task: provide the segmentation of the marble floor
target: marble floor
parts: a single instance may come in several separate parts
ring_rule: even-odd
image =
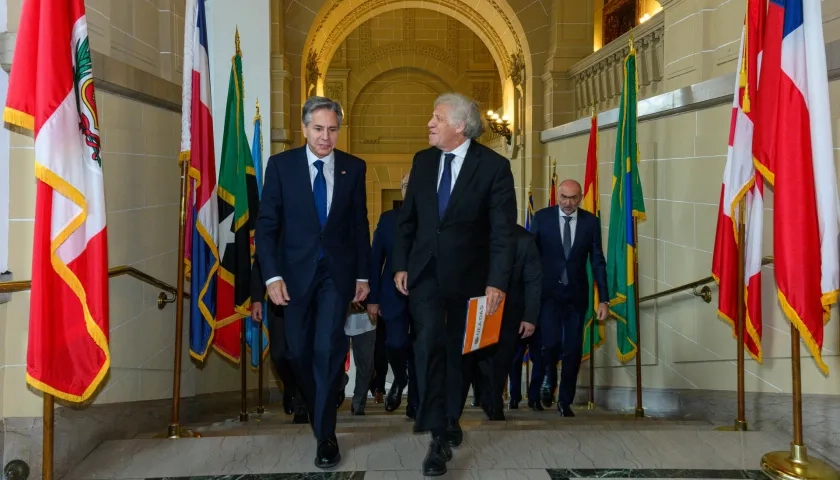
[[[556,411],[534,412],[527,409],[508,410],[506,422],[488,422],[479,409],[468,407],[461,422],[466,435],[462,447],[455,449],[446,479],[535,479],[642,478],[765,479],[759,464],[764,452],[789,449],[789,438],[780,432],[766,431],[738,432],[717,431],[709,422],[650,417],[638,419],[626,414],[577,408],[577,418],[561,418]],[[313,466],[316,443],[307,426],[294,425],[277,405],[269,405],[264,415],[253,415],[245,424],[232,415],[217,415],[188,427],[200,434],[200,438],[165,439],[155,431],[130,439],[104,442],[65,476],[64,480],[215,479],[362,479],[369,480],[422,478],[419,469],[428,445],[428,435],[412,434],[412,424],[401,411],[385,413],[382,405],[368,405],[366,416],[351,416],[345,411],[339,411],[338,437],[343,459],[335,471],[323,472]]]

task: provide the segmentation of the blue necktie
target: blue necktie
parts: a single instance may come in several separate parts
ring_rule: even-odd
[[[451,165],[455,155],[451,153],[444,154],[444,167],[438,189],[438,202],[439,218],[442,219],[450,198],[451,194],[452,178]]]
[[[572,242],[572,235],[570,223],[572,216],[564,216],[565,223],[564,228],[562,242],[565,260],[565,264],[561,276],[561,281],[564,285],[568,285],[567,267],[565,265],[568,265]]]
[[[321,227],[325,225],[327,217],[327,187],[325,177],[323,172],[324,162],[321,160],[317,160],[313,163],[317,170],[317,173],[313,185],[313,190],[315,205]]]

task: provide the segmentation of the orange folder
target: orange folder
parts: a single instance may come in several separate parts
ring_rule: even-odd
[[[499,338],[504,307],[504,298],[499,307],[493,315],[486,315],[486,306],[487,296],[473,297],[469,301],[467,315],[466,328],[462,352],[463,354],[467,354],[497,343]]]

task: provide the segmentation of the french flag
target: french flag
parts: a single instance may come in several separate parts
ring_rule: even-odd
[[[756,168],[774,188],[774,241],[775,269],[779,301],[786,316],[797,329],[822,372],[827,375],[829,369],[821,357],[824,324],[828,321],[831,305],[837,302],[840,279],[838,193],[833,151],[827,75],[820,0],[770,0],[760,79],[759,120],[756,126]]]
[[[191,282],[190,329],[190,355],[200,361],[204,361],[213,340],[216,312],[216,276],[219,265],[218,240],[218,207],[216,199],[217,189],[210,85],[207,28],[204,0],[186,0],[182,94],[182,127],[180,160],[189,162],[185,248],[185,259],[187,275]]]

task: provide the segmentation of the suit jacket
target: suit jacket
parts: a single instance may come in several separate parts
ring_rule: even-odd
[[[303,296],[312,282],[319,257],[319,248],[323,250],[330,275],[340,295],[353,298],[356,279],[367,279],[369,268],[370,235],[367,214],[365,184],[366,166],[363,160],[339,150],[334,151],[335,180],[331,205],[325,225],[321,228],[316,211],[306,152],[306,145],[270,157],[267,165],[263,190],[256,228],[255,241],[263,277],[267,279],[282,275],[291,298]]]
[[[590,300],[589,295],[587,269],[587,260],[591,261],[593,274],[601,300],[606,302],[608,298],[607,286],[606,263],[602,247],[601,226],[597,216],[578,208],[574,239],[568,259],[564,256],[560,226],[560,211],[558,206],[540,209],[534,216],[531,228],[541,257],[543,273],[543,297],[551,296],[556,298],[571,293],[573,302],[584,309]],[[564,288],[560,281],[564,266],[567,270],[569,285]]]
[[[368,299],[368,304],[379,304],[382,318],[395,319],[407,311],[407,298],[398,291],[394,282],[393,257],[397,220],[399,208],[382,213],[374,232],[371,251],[370,293]]]
[[[418,152],[414,157],[406,197],[399,214],[393,259],[393,271],[408,271],[408,288],[412,288],[431,259],[436,259],[438,285],[443,296],[483,296],[487,285],[507,292],[512,266],[512,233],[516,220],[516,205],[513,178],[508,160],[490,149],[472,140],[457,178],[443,218],[439,218],[437,202],[438,174],[442,151],[434,147]]]
[[[534,236],[520,225],[515,225],[514,230],[515,250],[511,277],[505,303],[503,315],[503,328],[517,328],[522,321],[537,325],[541,299],[542,285],[543,278],[542,267]]]

